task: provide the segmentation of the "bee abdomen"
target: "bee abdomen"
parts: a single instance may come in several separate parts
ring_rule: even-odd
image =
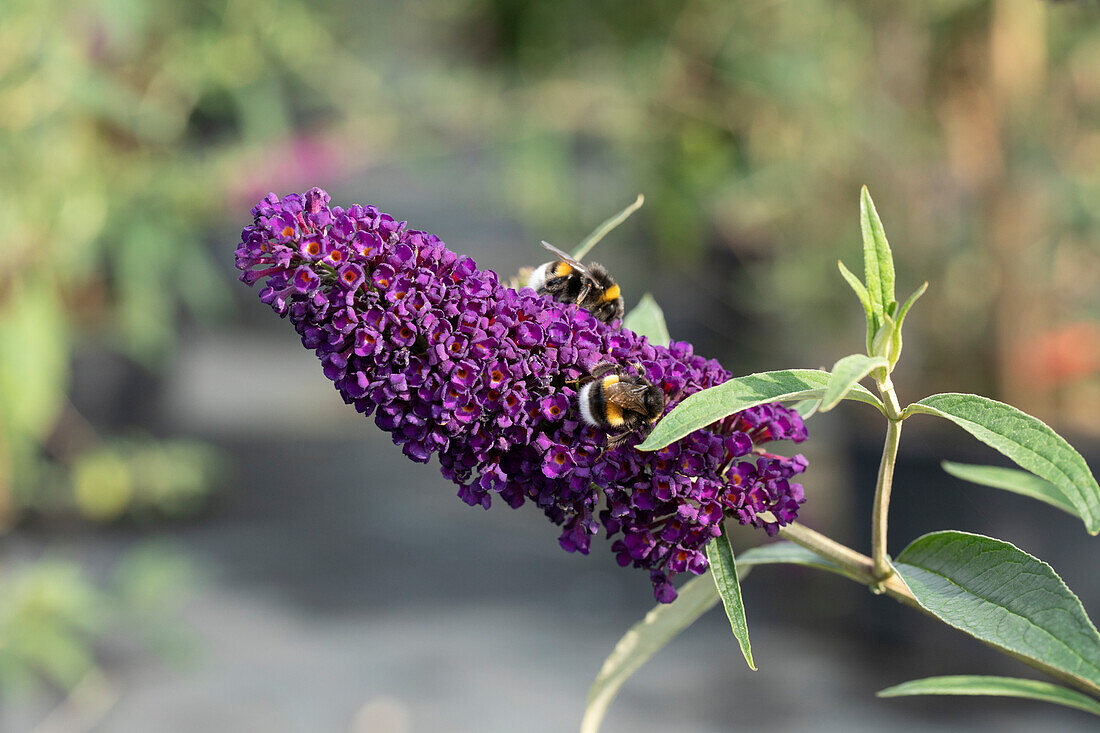
[[[581,387],[578,396],[578,405],[584,422],[595,427],[605,427],[596,419],[593,409],[592,400],[597,397],[592,394],[598,383],[593,381],[585,384]],[[598,397],[602,402],[602,390]]]
[[[607,400],[607,390],[620,381],[620,377],[616,375],[609,375],[602,378],[594,380],[582,386],[578,396],[578,403],[582,417],[587,424],[603,429],[621,428],[627,421],[622,407]]]

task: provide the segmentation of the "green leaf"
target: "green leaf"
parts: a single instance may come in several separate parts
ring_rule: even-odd
[[[664,346],[671,342],[663,312],[651,294],[647,292],[642,297],[637,305],[624,318],[623,327],[648,338],[651,343]]]
[[[735,559],[727,535],[722,533],[707,544],[707,552],[711,573],[717,590],[721,598],[734,635],[736,637],[749,668],[756,672],[756,667],[753,660]]]
[[[596,733],[612,700],[624,682],[661,648],[719,601],[715,583],[705,577],[697,577],[680,588],[678,597],[670,604],[658,604],[620,639],[607,659],[589,691],[586,706],[580,728],[581,733]]]
[[[877,331],[872,338],[872,342],[869,354],[875,356],[880,356],[887,358],[890,356],[896,330],[896,324],[889,315],[885,314],[880,317],[881,324]]]
[[[876,319],[874,332],[882,325],[882,316],[891,313],[892,306],[895,302],[894,289],[895,276],[892,255],[883,226],[867,188],[863,186],[861,190],[860,210],[862,235],[864,248],[865,280],[870,303]]]
[[[952,695],[1013,697],[1039,700],[1069,707],[1100,715],[1100,703],[1079,692],[1046,682],[1027,679],[994,676],[959,675],[932,677],[903,683],[879,691],[876,696],[884,698],[918,695]]]
[[[838,268],[844,278],[856,294],[864,308],[867,326],[867,352],[871,353],[871,343],[875,330],[875,313],[869,298],[868,290],[863,283],[844,265],[842,261],[838,260]]]
[[[899,333],[906,315],[914,303],[922,296],[930,284],[926,281],[915,291],[910,295],[898,311],[896,319],[897,321],[897,329]]]
[[[873,312],[867,289],[863,283],[846,267],[842,261],[837,261],[838,268],[844,278],[856,294],[864,308],[869,320],[873,314]]]
[[[837,361],[833,367],[819,407],[819,412],[826,412],[834,407],[865,377],[877,368],[887,368],[889,364],[885,358],[868,356],[861,354],[853,354]]]
[[[920,537],[903,550],[893,565],[920,605],[940,620],[1053,675],[1100,694],[1100,636],[1077,598],[1050,566],[1007,542],[960,531],[941,531]]]
[[[890,354],[891,370],[898,360],[902,349],[902,328],[905,317],[911,307],[928,288],[928,282],[926,281],[915,291],[910,296],[901,307],[898,312],[896,325],[892,332]]]
[[[1090,534],[1100,533],[1100,488],[1081,455],[1046,424],[1012,406],[978,395],[946,393],[930,396],[908,406],[903,412],[903,418],[913,414],[927,414],[951,420],[981,441],[994,448],[1028,471],[1054,484],[1074,506]]]
[[[771,564],[794,564],[823,570],[847,577],[853,577],[844,569],[825,559],[808,549],[789,541],[779,541],[752,548],[742,553],[737,557],[738,567],[742,569],[741,578],[745,574],[744,570],[758,565]]]
[[[940,464],[946,472],[958,478],[975,483],[1001,489],[1033,498],[1058,508],[1074,516],[1080,517],[1078,511],[1065,495],[1053,484],[1030,473],[1014,469],[994,466],[967,464],[945,461]]]
[[[581,261],[588,252],[606,235],[621,224],[633,213],[644,204],[644,196],[640,193],[634,202],[615,215],[601,223],[580,245],[573,256],[576,260]]]
[[[822,397],[829,378],[828,372],[819,370],[795,369],[759,373],[733,379],[716,386],[688,396],[658,423],[645,441],[636,447],[641,450],[657,450],[707,425],[750,407],[771,402],[788,402]],[[863,386],[856,385],[845,397],[873,405],[881,411],[885,410],[880,400]]]
[[[791,407],[800,414],[803,420],[806,420],[814,415],[818,410],[821,403],[820,399],[811,398],[798,401]]]
[[[705,577],[696,577],[680,588],[678,598],[672,604],[658,604],[622,637],[606,660],[590,690],[581,726],[581,733],[597,733],[608,708],[618,691],[629,677],[659,650],[698,618],[718,603],[719,597],[716,583]],[[845,574],[840,568],[808,550],[789,542],[778,542],[750,549],[738,557],[736,572],[741,581],[755,565],[793,563]]]

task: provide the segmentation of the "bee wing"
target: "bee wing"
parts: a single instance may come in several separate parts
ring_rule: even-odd
[[[566,262],[576,270],[582,274],[585,278],[593,283],[597,282],[590,272],[587,267],[570,255],[545,241],[541,241],[541,245],[546,249],[557,256],[561,260]]]
[[[637,385],[624,389],[609,390],[607,394],[607,402],[614,404],[624,410],[640,413],[645,413],[645,406],[642,400],[642,396],[648,388],[644,385]]]

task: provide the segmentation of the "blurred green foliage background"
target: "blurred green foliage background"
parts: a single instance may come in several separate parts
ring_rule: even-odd
[[[718,296],[745,324],[701,326],[737,338],[728,362],[750,369],[825,365],[860,346],[859,311],[836,274],[835,259],[858,262],[857,191],[869,184],[892,240],[905,293],[927,278],[933,285],[908,327],[907,363],[898,379],[906,394],[946,388],[992,394],[1068,429],[1096,433],[1100,393],[1100,37],[1097,4],[1006,0],[611,1],[419,0],[404,2],[201,0],[197,2],[10,0],[0,5],[0,475],[0,528],[57,520],[135,522],[195,516],[225,465],[210,447],[179,436],[155,434],[135,418],[99,421],[76,407],[70,394],[84,355],[110,353],[153,382],[171,360],[180,324],[230,319],[235,292],[226,252],[259,195],[322,185],[357,200],[385,202],[388,172],[428,176],[478,163],[447,204],[516,223],[526,242],[579,235],[643,191],[648,202],[630,224],[661,301],[682,302],[684,283],[722,257],[737,263]],[[0,616],[0,672],[13,675],[12,654],[28,657],[54,682],[70,686],[91,663],[81,642],[98,627],[103,593],[63,566],[49,565],[22,579],[2,578],[16,590]],[[16,650],[17,626],[44,624],[49,617],[64,631],[42,632],[53,650],[45,655]],[[48,605],[49,614],[26,613],[25,604]],[[372,190],[350,189],[367,175]]]

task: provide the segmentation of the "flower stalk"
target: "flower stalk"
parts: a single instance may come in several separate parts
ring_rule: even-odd
[[[875,592],[876,587],[881,588],[879,592],[935,618],[939,618],[935,614],[922,606],[899,575],[891,570],[891,575],[881,581],[875,577],[873,559],[797,522],[792,522],[779,530],[780,537],[803,547],[838,566],[842,574],[854,581],[868,586]],[[1013,653],[984,640],[978,639],[989,646],[1035,669],[1050,675],[1093,696],[1100,696],[1100,687],[1087,680],[1066,673],[1059,668],[1027,656]]]
[[[892,483],[900,439],[902,420],[900,405],[888,374],[883,381],[879,383],[879,390],[882,395],[888,421],[886,435],[876,483],[872,520],[872,576],[875,582],[871,589],[878,594],[886,590],[883,584],[894,572],[889,562],[887,552],[888,514]]]
[[[891,575],[882,581],[875,578],[873,559],[797,522],[793,522],[779,530],[779,536],[812,551],[819,556],[828,560],[839,567],[844,575],[856,582],[874,588],[879,585],[885,594],[901,602],[923,611],[911,592],[902,580],[891,571]]]

